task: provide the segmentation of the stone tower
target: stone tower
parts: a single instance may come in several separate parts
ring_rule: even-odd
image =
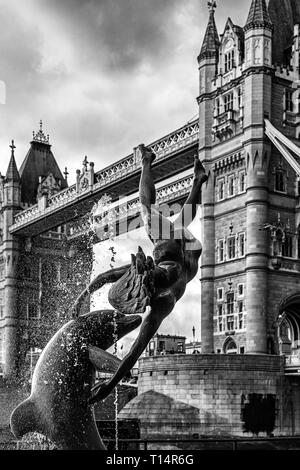
[[[275,10],[272,0],[267,5],[265,0],[252,0],[246,22],[243,28],[228,19],[223,33],[219,38],[215,24],[215,1],[209,4],[209,20],[201,51],[198,58],[200,78],[199,113],[200,117],[199,154],[210,176],[203,200],[202,227],[203,250],[201,271],[202,301],[202,353],[235,353],[262,354],[280,352],[284,343],[291,353],[296,354],[300,346],[299,335],[299,315],[281,306],[287,296],[300,294],[298,224],[298,193],[296,164],[292,167],[278,146],[272,144],[265,131],[265,122],[270,123],[282,137],[297,144],[299,121],[299,27],[293,23],[294,35],[288,39],[291,45],[288,58],[288,67],[274,65],[272,54],[275,31],[269,12]],[[279,330],[285,326],[286,336]],[[283,311],[285,312],[283,325],[281,321]]]
[[[1,256],[2,260],[0,269],[2,286],[0,299],[1,305],[1,319],[1,328],[0,332],[1,338],[1,354],[4,365],[4,374],[8,376],[12,374],[16,367],[17,327],[18,308],[17,303],[18,294],[17,289],[17,268],[19,256],[19,242],[10,234],[9,229],[13,222],[15,214],[20,210],[21,202],[21,192],[20,177],[15,160],[14,152],[15,146],[13,140],[11,146],[11,156],[6,176],[1,178],[1,191],[2,195],[1,222],[2,237]]]
[[[52,152],[49,137],[45,135],[40,121],[40,128],[33,136],[28,152],[18,172],[15,157],[15,146],[13,141],[11,147],[11,157],[6,175],[0,177],[0,376],[10,381],[29,375],[29,369],[33,370],[34,363],[48,340],[65,321],[69,314],[68,310],[78,293],[88,281],[91,271],[92,255],[91,248],[85,243],[68,243],[65,234],[65,226],[61,224],[39,235],[15,236],[11,234],[10,228],[14,223],[14,218],[17,213],[35,204],[41,209],[46,200],[67,187],[67,170],[63,176]]]

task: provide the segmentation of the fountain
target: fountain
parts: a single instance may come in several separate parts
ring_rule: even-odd
[[[49,342],[42,353],[34,371],[31,395],[14,410],[11,417],[11,428],[17,438],[34,431],[44,434],[60,449],[106,449],[96,428],[92,404],[106,398],[134,365],[166,316],[171,313],[177,301],[183,296],[187,283],[195,277],[198,269],[198,260],[202,251],[201,245],[186,228],[192,220],[185,218],[185,207],[192,210],[187,211],[194,218],[201,199],[201,187],[208,179],[197,156],[195,160],[193,185],[185,206],[173,224],[158,211],[155,205],[155,190],[151,169],[155,156],[150,149],[141,144],[135,151],[142,162],[142,171],[140,183],[140,194],[141,212],[147,234],[154,245],[153,258],[146,256],[141,248],[132,257],[131,264],[118,268],[113,267],[115,251],[111,246],[112,257],[110,270],[97,276],[82,293],[75,303],[72,320],[61,328]],[[115,310],[96,311],[85,315],[80,315],[80,309],[84,300],[104,285],[113,282],[107,298]],[[105,351],[114,344],[117,353],[116,341],[140,324],[142,313],[146,313],[141,329],[129,352],[122,361]],[[110,370],[114,372],[113,376],[106,382],[94,385],[95,377],[95,367],[99,370]],[[90,226],[97,230],[97,215],[99,203],[92,213]],[[118,419],[115,420],[116,448],[118,448]],[[108,200],[100,202],[101,212],[105,211]],[[115,409],[117,414],[118,394],[116,390],[115,395]]]

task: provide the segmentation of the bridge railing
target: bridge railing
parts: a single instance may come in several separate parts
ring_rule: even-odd
[[[84,220],[74,224],[70,229],[69,237],[72,238],[82,235],[92,229],[93,223],[97,230],[103,229],[108,225],[113,224],[117,221],[124,219],[128,220],[133,217],[139,215],[140,209],[140,202],[138,197],[133,197],[132,199],[128,199],[123,204],[120,200],[120,204],[113,207],[102,214],[97,215],[94,219]],[[165,203],[169,203],[176,199],[179,199],[185,196],[189,193],[193,179],[193,174],[178,181],[169,184],[157,190],[157,203],[160,205]]]
[[[33,221],[43,215],[46,215],[74,201],[78,196],[93,190],[93,191],[104,188],[110,184],[123,178],[135,172],[140,166],[140,159],[135,155],[132,154],[127,157],[104,169],[96,173],[95,172],[94,185],[81,186],[76,184],[64,190],[49,198],[45,198],[42,203],[33,206],[19,213],[15,216],[14,223],[12,230],[20,227],[23,225]],[[156,155],[156,159],[160,160],[192,145],[198,140],[199,127],[198,120],[194,120],[176,131],[157,141],[150,145],[151,149]]]

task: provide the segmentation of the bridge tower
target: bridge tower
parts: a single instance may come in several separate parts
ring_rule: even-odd
[[[19,244],[17,239],[9,233],[9,228],[13,222],[15,214],[21,209],[21,192],[20,177],[15,160],[14,152],[15,148],[14,141],[12,141],[11,147],[11,156],[6,176],[1,178],[1,185],[2,201],[1,228],[2,232],[1,257],[3,261],[1,264],[1,278],[4,278],[4,287],[1,291],[1,297],[0,340],[1,354],[4,365],[4,375],[9,378],[15,374],[16,365],[18,334],[18,297],[17,274],[17,269],[19,257]]]
[[[286,296],[300,293],[298,225],[299,221],[297,173],[277,147],[272,144],[265,132],[265,122],[271,123],[282,135],[295,142],[299,125],[299,65],[299,26],[294,25],[293,47],[289,49],[288,68],[277,67],[272,59],[273,39],[283,32],[274,27],[270,12],[275,11],[270,0],[268,9],[265,0],[252,0],[246,23],[243,29],[228,19],[223,33],[219,38],[214,21],[216,2],[209,3],[209,20],[201,51],[198,58],[200,78],[199,113],[200,117],[199,154],[209,175],[207,190],[203,193],[202,231],[203,250],[201,272],[201,325],[203,353],[273,354],[282,352],[282,344],[296,352],[300,346],[299,314],[290,314],[285,323],[287,334],[281,334],[279,325],[281,321],[280,305]]]

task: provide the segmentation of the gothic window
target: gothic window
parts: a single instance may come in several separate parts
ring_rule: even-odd
[[[232,315],[234,312],[234,292],[228,292],[227,295],[227,315]]]
[[[264,63],[268,65],[270,64],[270,41],[268,40],[266,40],[264,46]]]
[[[282,192],[286,192],[286,173],[283,169],[279,168],[275,170],[275,191]]]
[[[232,338],[230,338],[225,342],[224,347],[224,353],[227,354],[237,354],[237,346],[235,342]]]
[[[227,241],[228,251],[228,259],[230,260],[235,259],[236,255],[236,237],[234,236],[230,237],[229,237]]]
[[[224,179],[220,179],[218,183],[218,201],[220,201],[224,200],[225,196],[225,183]]]
[[[293,256],[293,237],[289,235],[285,235],[285,240],[282,245],[282,256],[284,257],[288,257],[292,258]]]
[[[243,171],[239,173],[239,193],[241,193],[245,192],[246,188],[246,178],[245,171]]]
[[[244,284],[238,284],[238,296],[239,298],[244,297]]]
[[[219,240],[218,245],[218,261],[220,262],[224,262],[224,240],[222,239],[223,240]]]
[[[220,100],[221,99],[217,98],[215,104],[216,117],[217,116],[219,116],[221,112],[219,111],[221,111],[220,108]]]
[[[4,310],[3,299],[4,298],[0,297],[0,318],[3,318],[4,316]]]
[[[286,89],[285,92],[285,110],[292,113],[293,112],[294,112],[293,92],[293,91],[289,89]]]
[[[240,257],[244,257],[245,255],[245,234],[243,233],[242,232],[239,236],[239,255]]]
[[[223,295],[224,291],[223,288],[218,288],[217,291],[217,298],[218,302],[223,301]]]
[[[226,327],[227,331],[233,331],[234,329],[234,294],[233,292],[230,292],[228,293],[227,294],[226,316]]]
[[[239,330],[242,330],[244,327],[244,301],[239,301],[238,304],[238,319],[237,317],[238,324],[237,326]]]
[[[235,190],[234,185],[235,180],[234,175],[230,175],[232,176],[229,176],[228,181],[228,196],[230,197],[234,196],[235,193],[234,188]]]
[[[238,90],[238,107],[241,108],[243,104],[243,92],[242,87],[239,87]]]
[[[260,64],[261,62],[261,41],[260,39],[256,39],[255,41],[254,48],[254,63],[256,64]]]
[[[246,61],[247,65],[249,65],[251,61],[251,46],[249,41],[247,41],[246,48]]]
[[[234,98],[233,93],[234,92],[231,92],[224,96],[224,106],[225,112],[227,112],[233,109]]]
[[[224,68],[225,74],[234,68],[234,50],[228,51],[230,52],[225,53],[224,58]]]
[[[218,331],[221,332],[223,331],[223,304],[219,304],[218,307]]]

